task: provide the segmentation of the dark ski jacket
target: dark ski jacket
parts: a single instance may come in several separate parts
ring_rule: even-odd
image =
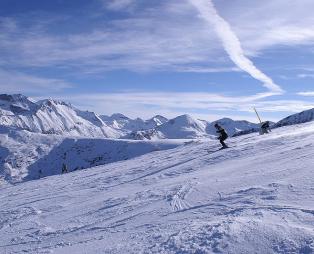
[[[264,122],[261,126],[261,128],[267,129],[270,128],[269,123],[269,121]]]
[[[219,140],[220,139],[227,139],[228,137],[228,135],[224,129],[220,126],[219,125],[216,132],[220,134]]]

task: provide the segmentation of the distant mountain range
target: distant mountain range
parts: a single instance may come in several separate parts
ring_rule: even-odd
[[[137,139],[164,139],[162,138],[171,139],[175,139],[208,137],[216,135],[216,130],[214,124],[219,122],[226,130],[230,136],[231,136],[240,131],[247,130],[253,128],[258,128],[258,124],[251,123],[247,121],[235,121],[228,118],[224,118],[214,122],[209,122],[202,120],[195,119],[188,115],[181,115],[162,124],[152,129],[146,130],[137,131],[133,132],[126,136],[126,138]]]
[[[129,133],[129,132],[141,130],[145,130],[152,129],[167,122],[169,120],[163,116],[157,115],[147,120],[144,120],[140,118],[132,119],[131,119],[124,115],[119,113],[117,113],[110,116],[102,115],[100,117],[104,122],[107,125],[118,132],[124,134],[124,135]]]
[[[114,114],[110,116],[102,115],[98,115],[94,112],[84,111],[80,110],[68,103],[61,101],[50,99],[35,101],[23,95],[19,94],[10,95],[6,94],[0,94],[0,125],[22,130],[27,130],[31,132],[46,134],[53,134],[70,136],[114,138],[144,140],[171,139],[190,139],[204,137],[210,137],[216,134],[214,125],[217,121],[224,127],[230,136],[248,133],[258,131],[260,125],[246,121],[237,121],[227,118],[220,119],[214,122],[210,122],[203,120],[195,119],[189,115],[182,115],[172,119],[157,115],[148,120],[144,120],[140,118],[131,119],[122,114]],[[273,125],[274,128],[289,125],[307,122],[314,120],[314,108],[288,117]]]
[[[0,97],[0,125],[13,127],[19,129],[27,130],[33,132],[47,134],[53,134],[77,136],[104,137],[119,137],[119,133],[114,129],[106,125],[99,116],[92,112],[78,110],[70,104],[60,101],[49,99],[36,102],[31,99],[19,94],[17,95],[10,95],[2,94]]]

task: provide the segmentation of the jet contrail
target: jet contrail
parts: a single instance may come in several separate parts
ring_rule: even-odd
[[[211,0],[189,0],[198,10],[201,16],[209,23],[213,26],[218,36],[222,42],[225,50],[229,56],[232,61],[241,69],[249,74],[254,78],[262,82],[264,87],[265,87],[271,91],[266,96],[280,94],[284,93],[281,87],[274,83],[273,80],[257,68],[251,60],[246,57],[242,48],[240,41],[236,35],[232,30],[229,24],[220,16]]]

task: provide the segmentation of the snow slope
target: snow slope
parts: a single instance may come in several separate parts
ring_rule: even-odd
[[[47,134],[52,134],[95,137],[106,137],[115,138],[121,135],[118,131],[106,125],[95,113],[91,112],[78,110],[68,103],[51,99],[35,102],[31,99],[19,94],[14,95],[0,94],[0,125],[15,128],[27,130],[33,132]]]
[[[7,180],[13,182],[18,182],[24,180],[36,179],[50,175],[61,174],[62,165],[64,162],[70,172],[80,169],[89,168],[93,166],[102,165],[122,160],[125,160],[154,151],[174,148],[184,143],[184,140],[167,140],[151,142],[147,141],[118,140],[114,139],[96,138],[68,137],[63,137],[59,135],[47,135],[29,132],[24,130],[12,130],[3,126],[0,130],[0,178],[3,177]]]
[[[170,150],[153,152],[127,161],[123,161],[63,175],[50,176],[39,180],[20,183],[14,186],[4,183],[0,189],[1,204],[0,211],[0,253],[55,253],[60,254],[77,253],[245,253],[314,253],[314,189],[313,185],[314,143],[314,122],[301,125],[281,128],[264,137],[254,134],[233,138],[226,142],[233,147],[219,152],[217,142],[208,140],[193,142]]]

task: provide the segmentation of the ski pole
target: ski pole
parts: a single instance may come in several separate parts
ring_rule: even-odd
[[[254,110],[261,124],[262,124],[261,118],[260,117],[255,107],[253,107]]]

